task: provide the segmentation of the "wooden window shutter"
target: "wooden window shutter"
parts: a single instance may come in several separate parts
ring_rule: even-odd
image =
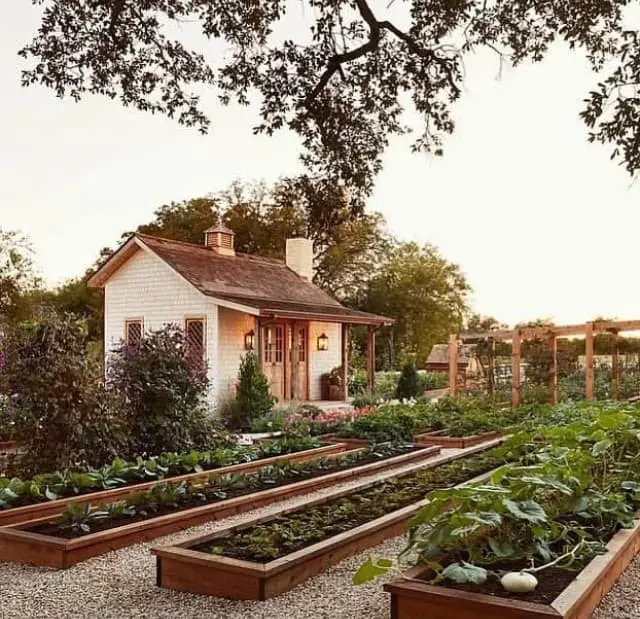
[[[143,321],[140,319],[131,319],[125,321],[125,342],[128,347],[136,348],[139,346],[143,333]]]
[[[192,371],[196,372],[200,372],[204,371],[205,363],[205,323],[204,319],[187,319],[185,322],[185,335],[186,359]]]

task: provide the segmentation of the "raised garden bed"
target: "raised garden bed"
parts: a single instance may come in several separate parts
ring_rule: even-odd
[[[413,440],[417,443],[427,445],[439,445],[445,448],[467,448],[499,437],[502,433],[499,431],[491,431],[475,435],[463,437],[454,437],[443,435],[443,431],[433,431],[416,435]]]
[[[165,513],[132,522],[133,518],[115,518],[109,523],[110,527],[100,522],[100,530],[68,539],[55,521],[45,518],[0,529],[0,559],[42,566],[65,568],[94,556],[100,555],[112,550],[148,540],[206,522],[227,517],[289,498],[305,494],[338,483],[434,456],[439,453],[439,447],[412,448],[408,453],[376,461],[299,481],[290,481],[266,490],[251,492],[231,498],[225,498],[194,507],[165,510]]]
[[[197,536],[175,546],[159,547],[152,550],[157,557],[157,585],[171,589],[238,599],[264,600],[286,592],[310,577],[354,554],[401,533],[412,516],[426,503],[426,499],[411,502],[382,516],[367,521],[368,514],[361,512],[360,505],[377,505],[375,494],[393,494],[393,487],[387,487],[382,481],[376,480],[358,488],[340,492],[328,497],[308,502],[302,507],[285,510],[277,515],[268,516],[202,536]],[[299,538],[282,535],[283,540],[292,540],[293,550],[269,560],[259,561],[254,551],[254,560],[223,555],[244,555],[239,546],[229,550],[224,543],[234,544],[245,535],[250,538],[253,534],[265,539],[265,531],[271,524],[277,533],[287,520],[299,523],[292,528],[307,526],[306,532],[320,531],[324,539],[301,548]],[[482,445],[454,454],[442,455],[427,463],[423,463],[402,474],[398,479],[409,478],[426,469],[431,469],[486,449],[489,445]],[[357,526],[345,531],[344,511],[349,509],[349,504],[353,505],[354,521],[364,521]],[[419,496],[424,496],[428,488],[415,489]],[[329,522],[331,514],[338,514],[334,523]],[[362,494],[363,502],[354,502],[354,498]],[[330,515],[323,525],[322,514]],[[492,442],[491,447],[499,444],[500,440]]]
[[[485,585],[473,586],[479,591],[461,590],[457,587],[434,586],[424,582],[429,573],[428,568],[418,566],[406,572],[404,576],[385,585],[384,589],[391,594],[391,619],[414,619],[418,617],[428,617],[432,619],[493,619],[498,617],[502,619],[587,619],[629,564],[640,550],[640,521],[636,520],[635,527],[618,531],[607,544],[605,553],[595,557],[578,573],[561,570],[550,570],[539,574],[540,582],[537,589],[527,594],[508,594],[497,582],[497,587],[488,587],[482,592]]]
[[[135,492],[143,492],[160,483],[166,482],[177,483],[182,481],[191,482],[212,477],[233,474],[249,473],[279,462],[302,462],[320,457],[343,453],[352,447],[345,443],[335,443],[312,449],[280,455],[223,467],[145,482],[129,484],[118,488],[87,493],[24,506],[0,510],[0,526],[5,526],[27,522],[44,518],[52,518],[63,512],[68,503],[74,503],[79,505],[88,504],[94,505],[101,504],[108,504],[118,501]]]
[[[17,444],[16,441],[10,440],[6,440],[8,441],[0,441],[0,452],[3,452],[15,450],[17,448]]]

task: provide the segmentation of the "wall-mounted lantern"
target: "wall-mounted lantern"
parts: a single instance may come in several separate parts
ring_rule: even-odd
[[[254,350],[255,346],[255,334],[254,330],[251,330],[245,334],[244,339],[244,346],[245,350],[250,351]]]
[[[328,344],[329,340],[328,336],[324,333],[323,333],[318,337],[317,342],[317,347],[318,351],[327,351],[328,349]]]

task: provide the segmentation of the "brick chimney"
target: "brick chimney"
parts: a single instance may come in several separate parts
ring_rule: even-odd
[[[313,241],[306,238],[290,238],[286,240],[286,265],[299,275],[310,281],[313,279]]]
[[[217,224],[206,229],[204,234],[205,236],[204,243],[206,247],[221,255],[235,256],[234,243],[234,233],[232,230],[221,224]]]

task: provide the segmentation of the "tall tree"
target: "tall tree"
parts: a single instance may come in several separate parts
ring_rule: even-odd
[[[204,230],[218,218],[235,232],[235,246],[238,251],[283,259],[286,238],[304,236],[314,241],[315,282],[331,293],[347,301],[358,297],[392,242],[385,230],[384,218],[378,213],[353,216],[344,189],[324,179],[320,180],[302,176],[282,179],[272,188],[263,183],[251,184],[235,182],[227,189],[213,196],[164,205],[156,211],[153,221],[138,227],[137,231],[197,243],[202,243]]]
[[[4,231],[0,228],[0,319],[10,320],[24,317],[29,311],[33,294],[41,283],[34,270],[33,259],[33,250],[27,237],[16,231]]]
[[[443,258],[433,245],[420,246],[414,243],[403,243],[396,246],[375,276],[371,280],[361,307],[372,312],[393,317],[397,320],[393,326],[384,329],[383,334],[387,342],[386,351],[389,367],[395,367],[407,361],[414,361],[420,366],[424,363],[433,345],[448,340],[449,334],[459,330],[468,308],[467,296],[471,289],[459,267]]]
[[[304,162],[317,172],[341,178],[364,194],[371,191],[374,176],[382,167],[381,158],[391,136],[418,129],[413,148],[441,154],[443,136],[453,131],[452,105],[462,95],[465,58],[482,47],[515,64],[542,60],[554,41],[565,41],[571,50],[581,51],[595,69],[605,74],[589,94],[581,116],[589,128],[589,140],[612,145],[612,154],[632,175],[640,169],[640,97],[638,93],[640,58],[637,30],[629,30],[625,9],[633,0],[548,1],[544,0],[407,0],[374,3],[367,0],[183,0],[31,0],[44,6],[41,24],[34,38],[18,53],[30,62],[22,77],[24,85],[43,84],[60,96],[78,100],[91,93],[119,99],[123,105],[166,115],[206,133],[210,122],[200,101],[201,85],[213,88],[224,105],[234,101],[245,105],[257,98],[261,106],[254,132],[271,134],[285,126],[301,135]],[[213,63],[183,35],[195,28],[216,45]],[[405,111],[408,101],[425,123],[421,127],[407,126]]]
[[[97,270],[104,259],[112,253],[111,248],[103,248],[97,260],[82,276],[70,279],[54,289],[46,291],[42,296],[42,301],[62,314],[73,314],[86,320],[88,328],[88,336],[91,341],[102,340],[104,329],[104,296],[103,291],[89,288],[87,282]]]

